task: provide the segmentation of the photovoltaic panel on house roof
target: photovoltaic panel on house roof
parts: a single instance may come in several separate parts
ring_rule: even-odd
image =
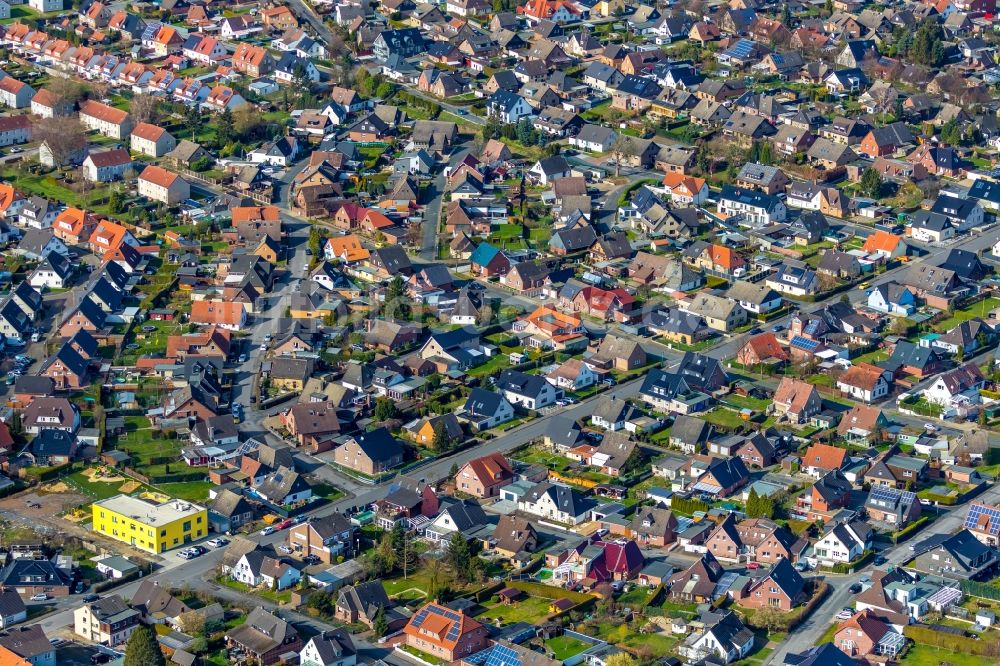
[[[979,527],[979,521],[982,516],[988,516],[991,526],[1000,526],[1000,509],[988,506],[973,504],[969,508],[964,525],[965,529],[975,529]]]

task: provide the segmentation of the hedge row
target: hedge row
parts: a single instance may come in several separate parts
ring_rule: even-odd
[[[926,524],[931,521],[932,517],[929,515],[922,515],[922,516],[905,527],[896,533],[896,543],[902,542]]]
[[[149,477],[149,483],[152,485],[187,482],[200,481],[206,480],[206,475],[202,472],[190,472],[188,473],[168,474],[153,476]]]
[[[986,583],[976,581],[962,580],[960,583],[960,587],[963,593],[967,595],[996,601],[1000,601],[1000,588]]]
[[[73,467],[72,463],[64,463],[64,464],[43,469],[33,469],[26,472],[27,477],[35,480],[40,483],[52,480],[62,475],[73,471]]]
[[[866,566],[874,557],[875,553],[871,550],[866,550],[858,559],[851,562],[834,564],[832,568],[832,572],[843,574],[858,570]]]
[[[116,579],[114,578],[97,583],[93,585],[92,590],[95,594],[125,583],[137,580],[143,575],[141,570],[140,570]]]
[[[980,656],[1000,656],[1000,641],[994,640],[976,640],[962,636],[938,631],[917,625],[909,625],[904,628],[904,635],[916,643],[939,647],[954,652],[972,654]]]
[[[925,493],[921,498],[944,505],[950,506],[956,504],[957,500],[957,496],[945,496],[934,493]]]
[[[556,599],[565,598],[578,604],[582,603],[588,599],[594,599],[591,595],[539,583],[528,581],[511,581],[508,586],[518,589],[527,593],[531,596],[535,596],[550,599]]]
[[[691,514],[698,512],[707,512],[709,508],[707,504],[699,500],[691,498],[683,498],[675,497],[671,499],[671,509],[682,513]]]

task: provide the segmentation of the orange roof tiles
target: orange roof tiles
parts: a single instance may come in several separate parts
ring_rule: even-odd
[[[280,221],[280,210],[275,206],[240,206],[231,209],[231,218],[233,226],[237,226],[243,223],[250,222],[271,222]]]
[[[140,175],[139,179],[167,189],[176,182],[179,177],[178,175],[156,165],[151,165],[146,167]]]
[[[196,301],[192,303],[191,321],[198,324],[209,324],[235,326],[240,325],[245,314],[244,305],[238,302],[204,301]]]
[[[0,80],[0,91],[8,92],[14,94],[20,92],[26,85],[25,83],[13,78],[13,77],[8,76]]]
[[[417,637],[421,640],[448,650],[453,650],[468,632],[482,628],[482,624],[461,612],[457,613],[432,602],[425,605],[407,624],[403,629],[404,633]],[[451,631],[456,623],[458,631]],[[454,621],[451,617],[457,617]]]
[[[789,356],[788,353],[780,344],[773,332],[765,332],[750,338],[746,344],[752,348],[758,359],[771,359],[788,360]]]
[[[897,248],[902,239],[901,237],[881,230],[876,230],[873,234],[869,235],[863,246],[863,251],[870,253],[880,251],[891,253]]]
[[[662,184],[668,189],[676,193],[689,196],[695,196],[707,182],[703,179],[694,177],[675,172],[670,172],[665,175]]]
[[[23,198],[10,184],[4,183],[0,183],[0,212],[6,212],[13,203]]]
[[[366,259],[370,256],[369,250],[363,247],[360,240],[357,236],[350,234],[350,235],[330,237],[327,242],[326,246],[334,256],[348,262],[358,261]]]
[[[99,246],[105,249],[113,249],[118,247],[129,233],[125,227],[109,220],[102,220],[96,227],[89,240],[91,244]]]
[[[828,470],[839,469],[843,466],[847,453],[846,449],[824,444],[812,444],[802,456],[802,462],[805,467],[815,467]]]
[[[156,141],[163,136],[166,131],[164,128],[148,123],[138,123],[133,129],[131,134],[141,139],[152,141]]]
[[[80,105],[80,115],[84,115],[96,118],[102,121],[113,123],[119,125],[125,122],[128,117],[128,112],[107,105],[93,100],[87,100]]]
[[[712,244],[709,248],[710,257],[713,263],[723,267],[728,270],[732,270],[741,266],[746,262],[731,248],[715,244]]]
[[[867,390],[873,390],[882,376],[886,371],[880,367],[867,363],[856,363],[841,375],[837,381]]]

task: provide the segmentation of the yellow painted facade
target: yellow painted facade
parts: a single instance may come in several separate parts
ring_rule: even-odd
[[[92,504],[92,527],[95,532],[123,542],[150,553],[161,553],[196,541],[208,535],[207,512],[205,508],[189,502],[174,500],[159,504],[123,494]]]

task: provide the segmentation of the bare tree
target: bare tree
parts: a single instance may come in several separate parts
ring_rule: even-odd
[[[158,101],[154,96],[147,94],[138,94],[132,98],[129,107],[129,111],[135,123],[144,123],[157,124],[159,120],[159,112]]]
[[[84,200],[88,205],[91,203],[90,196],[94,189],[94,183],[88,179],[86,171],[82,165],[76,169],[75,177],[77,178],[80,192]]]
[[[85,89],[79,82],[69,78],[54,77],[46,84],[45,88],[62,100],[72,104],[79,102],[84,97]]]
[[[87,149],[86,129],[78,120],[73,119],[54,117],[56,118],[42,118],[34,121],[33,130],[33,139],[46,143],[52,155],[54,163],[58,166],[64,166],[75,153]]]
[[[615,164],[615,173],[616,177],[620,177],[620,168],[623,160],[632,154],[633,146],[633,142],[631,137],[627,135],[619,135],[611,147],[610,151]]]

